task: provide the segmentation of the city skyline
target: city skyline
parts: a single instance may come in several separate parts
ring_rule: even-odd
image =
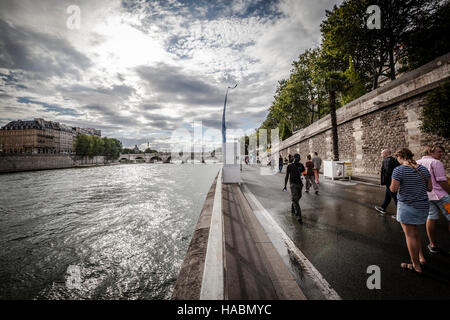
[[[183,127],[191,131],[193,121],[202,121],[204,128],[220,129],[222,108],[226,87],[237,82],[240,86],[228,96],[227,120],[229,128],[249,130],[259,127],[273,98],[278,81],[288,76],[292,62],[302,51],[320,44],[320,21],[324,18],[326,9],[330,9],[340,1],[219,1],[153,1],[149,2],[121,1],[100,1],[95,3],[84,1],[44,1],[37,3],[30,1],[5,1],[0,4],[0,43],[6,50],[0,58],[0,127],[16,119],[44,118],[74,126],[98,128],[107,136],[121,140],[124,146],[145,145],[149,142],[155,149],[167,147],[167,139],[175,129]],[[80,15],[79,28],[68,28],[73,12],[67,9],[72,5],[78,6]]]

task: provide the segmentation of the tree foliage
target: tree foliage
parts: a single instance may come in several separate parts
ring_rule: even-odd
[[[405,0],[401,1],[383,0],[346,0],[339,7],[335,5],[332,11],[326,11],[326,18],[321,25],[321,29],[323,40],[323,50],[333,59],[337,70],[344,71],[348,66],[345,62],[352,58],[355,66],[355,70],[371,89],[377,88],[380,76],[384,76],[392,80],[397,76],[396,63],[403,58],[405,42],[410,44],[409,55],[414,49],[415,45],[413,41],[408,41],[408,39],[416,40],[418,30],[422,30],[423,20],[435,15],[441,1],[437,0]],[[381,29],[369,29],[366,24],[370,15],[366,9],[371,5],[379,5],[381,13]]]
[[[405,71],[409,71],[419,67],[429,62],[438,57],[450,52],[450,41],[447,40],[450,33],[450,1],[446,0],[439,5],[433,4],[429,10],[425,10],[415,17],[415,21],[414,28],[407,33],[404,43],[404,49],[406,52],[403,69]]]
[[[92,157],[97,156],[105,156],[109,160],[113,160],[118,158],[122,150],[122,143],[118,140],[113,138],[109,138],[105,137],[101,138],[97,136],[91,136],[84,134],[78,134],[75,140],[75,151],[77,155],[84,156]]]
[[[155,150],[154,150],[150,148],[146,148],[144,152],[145,153],[155,153],[159,151]]]
[[[427,99],[427,103],[424,107],[422,111],[423,122],[420,128],[423,132],[434,134],[449,139],[450,135],[450,80],[448,80],[430,93]]]

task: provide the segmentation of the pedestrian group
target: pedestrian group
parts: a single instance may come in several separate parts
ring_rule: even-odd
[[[425,225],[429,243],[427,247],[428,251],[432,254],[444,251],[439,247],[437,240],[437,223],[442,213],[448,222],[448,229],[450,233],[450,187],[447,180],[445,168],[441,160],[445,153],[444,146],[435,144],[426,148],[423,156],[419,161],[414,161],[414,154],[408,148],[400,148],[392,155],[389,149],[382,150],[381,155],[383,157],[380,176],[381,184],[385,186],[385,195],[383,203],[379,206],[375,206],[376,210],[383,215],[387,214],[387,209],[392,200],[396,207],[396,220],[400,223],[405,235],[407,246],[411,261],[401,263],[401,268],[421,275],[427,263],[422,247],[419,230],[419,226]],[[288,155],[288,159],[279,157],[279,172],[281,173],[284,165],[287,165],[283,191],[285,192],[288,180],[290,185],[292,203],[291,208],[292,213],[301,224],[303,223],[299,201],[301,197],[303,185],[302,175],[306,182],[305,192],[309,192],[312,185],[316,195],[319,193],[319,173],[322,163],[321,159],[315,151],[314,156],[308,155],[304,166],[300,161],[300,156],[297,152],[294,156]]]

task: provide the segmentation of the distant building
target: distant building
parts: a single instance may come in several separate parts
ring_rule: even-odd
[[[67,154],[72,154],[74,151],[74,144],[76,135],[83,133],[89,135],[101,136],[101,131],[91,128],[82,128],[69,126],[56,122],[49,121],[39,118],[29,121],[16,120],[9,123],[0,129],[0,152],[17,154],[21,153],[36,154],[56,154],[60,153]]]
[[[60,147],[60,151],[58,152],[65,154],[69,154],[73,153],[74,147],[74,143],[76,135],[74,135],[74,131],[73,128],[64,124],[60,124],[60,137],[59,141]]]
[[[140,150],[137,146],[136,144],[135,147],[133,149],[133,153],[136,154],[140,153]]]

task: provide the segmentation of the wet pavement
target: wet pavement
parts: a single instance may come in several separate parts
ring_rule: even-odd
[[[300,202],[304,224],[300,225],[291,215],[290,192],[283,192],[284,173],[272,175],[262,175],[259,167],[244,166],[242,174],[243,182],[275,220],[338,294],[343,299],[448,299],[450,295],[450,254],[430,254],[425,250],[428,266],[424,275],[420,276],[401,269],[400,263],[410,261],[404,236],[399,223],[389,215],[381,216],[373,207],[382,203],[384,198],[384,187],[354,181],[326,180],[321,176],[319,196],[311,192],[306,194],[304,188]],[[371,275],[367,273],[367,268],[373,264],[381,269],[381,289],[368,290],[366,282]],[[438,226],[438,239],[440,246],[450,252],[450,237],[445,220],[442,216]],[[422,245],[426,249],[427,241],[425,227],[421,227]],[[393,201],[388,208],[388,213],[396,213]]]

